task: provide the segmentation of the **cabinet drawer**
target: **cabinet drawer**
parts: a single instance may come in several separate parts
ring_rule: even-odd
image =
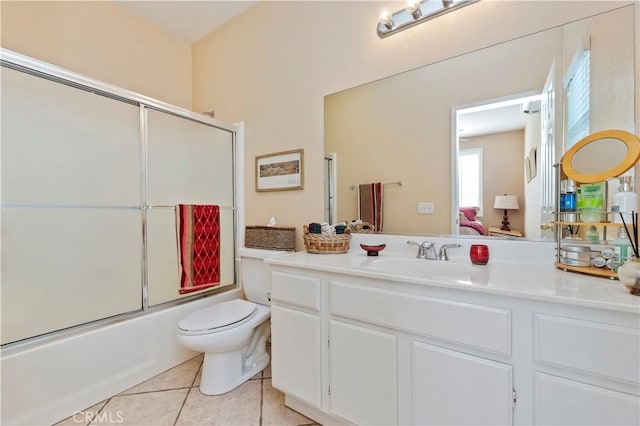
[[[330,280],[330,313],[426,336],[457,343],[510,357],[511,349],[511,311],[509,310],[428,297],[417,296],[381,289],[372,289]]]
[[[540,425],[640,425],[640,405],[638,397],[542,373],[535,373],[535,424]]]
[[[318,278],[301,275],[278,272],[272,272],[272,300],[278,302],[282,302],[319,312],[320,308],[320,279]]]
[[[635,384],[639,383],[640,336],[638,329],[547,315],[541,314],[535,314],[535,361],[540,363],[558,366],[577,371],[586,372]]]

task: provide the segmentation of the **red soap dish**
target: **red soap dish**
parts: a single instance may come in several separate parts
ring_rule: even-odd
[[[360,247],[367,252],[367,256],[378,256],[378,253],[386,247],[386,244],[372,245],[360,244]]]

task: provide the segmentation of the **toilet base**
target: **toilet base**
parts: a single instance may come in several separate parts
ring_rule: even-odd
[[[264,369],[270,363],[270,357],[266,350],[266,341],[270,334],[270,321],[265,321],[256,327],[247,345],[235,350],[220,352],[205,352],[201,375],[200,391],[207,395],[217,395],[225,393],[237,387]]]
[[[242,361],[241,350],[222,353],[205,354],[201,375],[200,392],[206,395],[219,395],[231,391],[261,371],[269,365],[270,359],[269,354],[263,352],[254,356],[250,364],[243,366]]]

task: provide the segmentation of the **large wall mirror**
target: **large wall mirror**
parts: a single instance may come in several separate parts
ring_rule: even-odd
[[[330,95],[325,97],[325,160],[333,165],[326,172],[334,175],[334,184],[325,190],[334,191],[328,199],[326,213],[334,211],[333,220],[350,220],[358,217],[358,184],[384,182],[384,233],[422,235],[460,233],[459,182],[473,168],[462,160],[464,155],[479,151],[482,166],[477,186],[478,218],[488,235],[489,228],[500,227],[504,210],[494,208],[494,197],[506,194],[518,196],[519,208],[508,212],[511,225],[527,239],[546,238],[541,228],[554,197],[552,163],[557,162],[569,147],[568,139],[582,137],[567,119],[568,98],[580,61],[587,51],[588,88],[587,113],[580,120],[589,133],[607,129],[634,131],[634,4],[556,27]],[[418,214],[419,203],[424,207],[433,213]]]

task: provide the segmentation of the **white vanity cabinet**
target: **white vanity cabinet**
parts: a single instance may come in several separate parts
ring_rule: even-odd
[[[511,352],[511,310],[399,290],[392,283],[370,282],[339,277],[327,279],[329,320],[331,408],[333,413],[357,424],[408,424],[431,425],[454,424],[512,424],[512,366],[485,358],[508,359]],[[334,379],[343,374],[350,374],[341,381],[350,382],[353,389],[362,388],[363,400],[336,400]],[[344,402],[356,407],[370,405],[370,418],[343,415],[347,410],[336,410],[337,403],[341,408]],[[350,368],[336,372],[332,369],[345,363],[341,358],[350,356],[343,352],[356,353]],[[351,326],[349,334],[338,318],[353,321],[363,325]],[[411,396],[406,402],[400,401],[403,395]],[[402,406],[402,410],[397,412],[396,405]]]
[[[326,296],[326,281],[322,292],[322,278],[297,273],[273,272],[272,277],[271,309],[272,385],[298,400],[355,424],[378,424],[385,425],[398,424],[397,412],[396,335],[338,320],[327,320],[327,314],[321,316],[321,298]],[[323,370],[323,365],[330,367]],[[321,395],[322,389],[327,390]]]
[[[534,358],[536,369],[534,382],[535,394],[535,424],[593,425],[610,424],[640,424],[640,401],[637,391],[640,384],[640,334],[633,324],[616,324],[611,321],[593,321],[582,318],[536,313],[534,317]]]
[[[272,354],[272,382],[273,386],[315,407],[321,407],[321,327],[319,311],[320,307],[320,279],[294,274],[279,273],[274,272],[272,283],[271,330]]]
[[[285,392],[285,404],[324,424],[508,425],[518,424],[640,424],[640,314],[631,308],[621,311],[567,302],[566,298],[519,297],[508,293],[477,291],[467,285],[452,286],[426,280],[422,282],[354,273],[345,267],[345,273],[303,267],[300,261],[269,260],[272,268],[272,324],[273,386]]]
[[[357,280],[329,275],[275,270],[272,276],[272,384],[287,395],[319,409],[339,422],[373,425],[412,424],[512,424],[512,367],[507,364],[431,344],[440,341],[459,347],[468,346],[472,352],[506,359],[510,353],[511,314],[509,310],[431,297],[407,294],[381,285],[371,286]]]

